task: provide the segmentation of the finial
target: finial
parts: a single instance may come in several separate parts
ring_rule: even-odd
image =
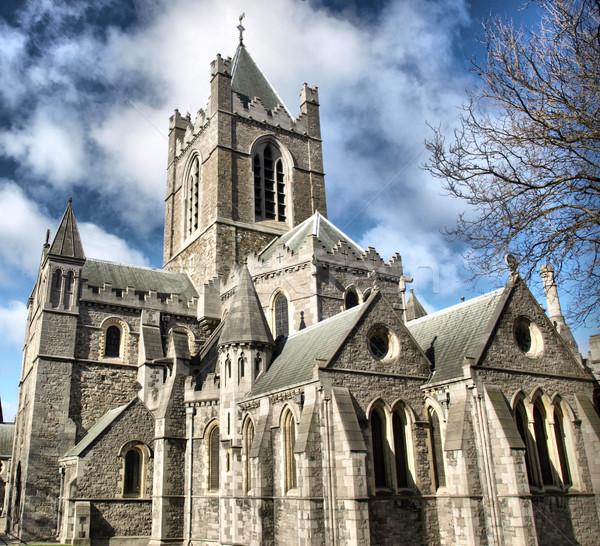
[[[505,261],[512,275],[517,273],[518,262],[516,257],[512,254],[507,254],[505,257]]]
[[[50,229],[47,229],[46,235],[45,246],[49,246],[50,233]]]
[[[239,31],[239,42],[243,47],[243,32],[245,29],[242,24],[242,20],[244,19],[246,13],[242,13],[239,17],[239,26],[238,24],[237,28]]]
[[[70,205],[71,203],[72,205],[72,197],[69,197],[68,201]]]

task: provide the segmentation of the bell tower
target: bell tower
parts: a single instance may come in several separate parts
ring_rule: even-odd
[[[227,277],[234,265],[243,265],[247,256],[259,251],[271,241],[309,217],[317,210],[326,216],[326,206],[319,113],[318,91],[304,83],[300,96],[300,113],[294,118],[244,46],[240,22],[240,40],[234,59],[218,57],[211,63],[211,94],[206,110],[199,110],[193,121],[190,115],[183,116],[176,110],[170,119],[167,188],[165,214],[164,269],[189,273],[197,287],[216,277]]]

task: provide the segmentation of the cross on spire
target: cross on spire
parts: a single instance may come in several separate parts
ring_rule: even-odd
[[[237,28],[239,31],[239,41],[240,45],[243,45],[243,32],[245,29],[242,24],[242,21],[245,16],[245,13],[242,13],[239,17],[239,26],[238,24]]]

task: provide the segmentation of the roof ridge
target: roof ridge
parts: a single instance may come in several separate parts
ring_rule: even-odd
[[[116,262],[108,260],[101,259],[95,258],[88,258],[87,261],[94,262],[98,262],[113,265],[134,268],[142,269],[150,271],[155,271],[168,274],[177,275],[188,276],[187,273],[172,271],[161,268],[156,268],[151,266],[147,266],[132,264],[128,264],[121,262]]]
[[[491,292],[479,295],[474,298],[467,300],[419,318],[410,321],[405,324],[409,326],[421,323],[433,318],[441,316],[448,313],[453,312],[460,308],[464,308],[488,298],[501,294],[504,290],[505,286]]]

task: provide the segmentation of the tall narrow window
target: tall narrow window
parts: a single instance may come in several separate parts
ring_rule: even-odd
[[[570,473],[566,447],[567,445],[565,433],[564,417],[562,412],[559,407],[555,407],[554,412],[554,427],[556,443],[559,457],[562,482],[565,487],[572,485],[572,481]]]
[[[129,496],[140,496],[141,490],[142,454],[138,448],[128,450],[125,456],[124,481],[124,495]]]
[[[528,426],[528,420],[522,402],[518,402],[515,407],[515,418],[518,431],[526,448],[525,457],[526,468],[529,484],[534,484],[534,477],[532,472],[531,449],[531,441]]]
[[[286,221],[285,177],[283,165],[280,151],[270,143],[266,143],[258,148],[253,158],[255,209],[255,220],[269,220]]]
[[[59,306],[61,294],[62,286],[62,272],[60,269],[56,269],[52,276],[51,287],[51,294],[50,299],[52,308],[55,308]]]
[[[200,176],[200,164],[199,157],[195,156],[192,161],[187,179],[187,186],[186,190],[187,194],[187,234],[189,235],[199,228],[199,208]]]
[[[219,455],[220,431],[218,426],[216,426],[210,431],[208,444],[209,450],[209,489],[214,490],[219,490],[220,478],[219,473],[220,469],[219,464]]]
[[[397,411],[395,411],[392,419],[394,442],[395,465],[396,469],[397,487],[409,487],[408,472],[408,463],[406,439],[406,420],[404,415],[402,415]]]
[[[373,463],[374,467],[375,483],[376,487],[383,487],[387,486],[387,479],[386,464],[385,460],[386,456],[385,443],[385,422],[378,410],[374,410],[371,415],[370,423],[372,439]]]
[[[294,417],[290,409],[286,410],[282,420],[283,455],[284,475],[284,488],[285,492],[296,487],[297,483],[296,478],[296,464],[294,455],[294,451],[296,436],[296,429]]]
[[[70,309],[72,301],[73,293],[74,277],[74,273],[71,271],[69,271],[64,280],[63,306],[66,309]]]
[[[281,292],[276,298],[274,306],[275,310],[275,337],[283,336],[287,336],[289,333],[288,302],[286,296]]]
[[[119,327],[114,325],[112,325],[107,328],[105,336],[105,357],[120,357],[121,331]]]
[[[540,467],[542,482],[545,485],[549,485],[553,484],[551,464],[549,456],[545,422],[545,412],[540,408],[539,403],[536,403],[533,408],[534,420],[534,428],[537,451]]]
[[[428,412],[430,427],[429,439],[431,448],[431,455],[433,459],[433,466],[435,482],[435,489],[446,485],[444,463],[443,458],[442,441],[440,425],[440,422],[436,411],[429,407]]]
[[[252,486],[251,466],[250,457],[250,453],[254,436],[254,426],[251,420],[248,417],[244,431],[243,446],[244,454],[244,487],[246,493],[250,491]]]

